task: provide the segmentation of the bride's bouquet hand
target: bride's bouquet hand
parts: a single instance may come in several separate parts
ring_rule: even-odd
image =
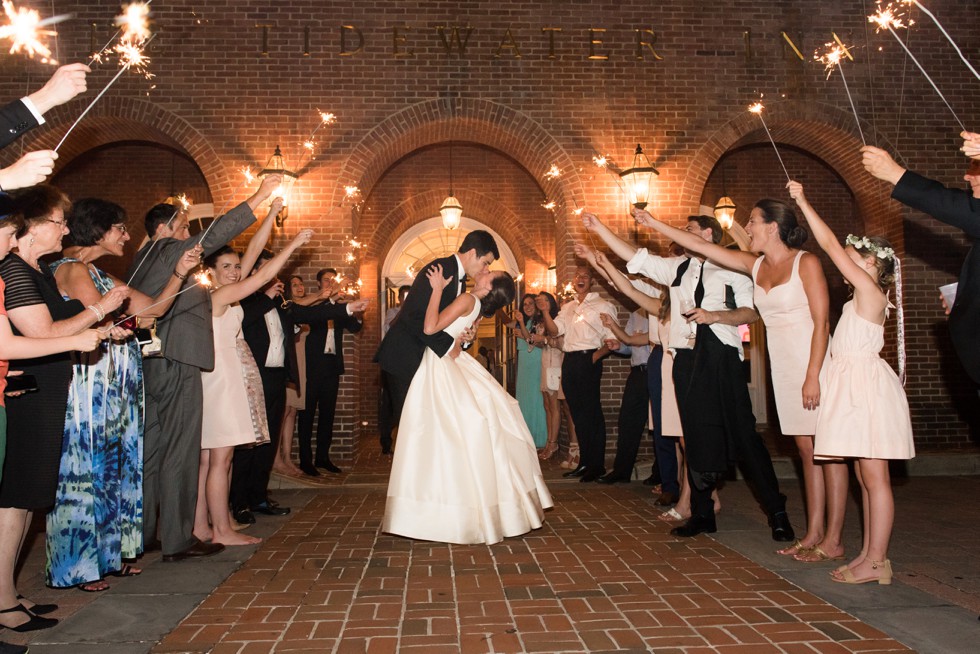
[[[441,264],[435,264],[427,271],[427,277],[433,290],[436,291],[441,291],[448,285],[450,280],[446,279],[443,275],[443,269]]]

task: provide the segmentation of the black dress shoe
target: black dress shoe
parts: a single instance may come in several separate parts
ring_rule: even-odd
[[[315,465],[318,468],[322,468],[332,473],[340,473],[343,471],[341,469],[328,460],[329,461],[323,462],[316,462]]]
[[[313,465],[301,463],[299,467],[303,473],[309,476],[316,477],[320,477],[320,472]]]
[[[772,538],[774,541],[787,542],[795,540],[795,533],[791,525],[787,514],[784,510],[773,515],[770,519],[770,524],[772,532]]]
[[[233,519],[240,524],[246,524],[248,525],[255,524],[256,520],[252,512],[248,509],[239,509],[233,512]]]
[[[584,464],[580,464],[579,466],[574,469],[562,474],[562,478],[580,477],[586,474],[587,468]]]
[[[28,646],[24,645],[17,645],[0,641],[0,654],[27,654],[29,650]]]
[[[611,472],[596,479],[597,483],[605,484],[626,483],[630,483],[630,476],[621,474],[615,472]]]
[[[7,628],[17,632],[27,632],[50,628],[55,626],[59,623],[58,619],[39,617],[31,612],[18,603],[13,607],[6,609],[0,611],[0,613],[10,613],[21,612],[29,617],[28,621],[20,625]]]
[[[276,503],[269,501],[264,503],[250,508],[252,512],[273,516],[284,516],[290,514],[291,509],[287,507],[281,507]]]
[[[59,608],[57,604],[39,604],[35,603],[34,605],[28,608],[30,612],[36,615],[45,615],[55,611]],[[16,597],[18,601],[25,599],[21,594]],[[2,654],[2,650],[0,650],[0,654]]]
[[[585,472],[580,479],[580,483],[589,483],[594,482],[600,479],[605,473],[605,469],[600,468],[595,470]]]
[[[219,553],[225,549],[224,544],[214,543],[206,543],[198,540],[191,546],[179,552],[172,554],[164,554],[162,558],[163,562],[175,562],[184,560],[188,558],[210,556]]]
[[[685,524],[678,527],[673,528],[670,533],[675,536],[687,538],[693,537],[702,533],[713,533],[717,532],[715,520],[712,518],[705,518],[698,516],[692,516]]]
[[[642,484],[645,486],[654,486],[662,483],[659,474],[651,474],[650,476],[643,480]]]

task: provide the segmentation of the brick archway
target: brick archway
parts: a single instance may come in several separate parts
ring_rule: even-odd
[[[555,180],[543,179],[541,188],[547,197],[569,206],[574,202],[581,206],[584,195],[582,183],[573,160],[556,139],[540,124],[526,115],[501,104],[480,99],[444,98],[417,103],[389,116],[378,124],[355,145],[341,168],[333,194],[332,206],[340,205],[343,199],[343,187],[350,185],[360,187],[363,197],[368,198],[379,179],[395,162],[412,152],[427,146],[453,141],[470,142],[495,149],[512,158],[539,180],[554,162],[565,173]]]
[[[862,144],[851,113],[830,105],[787,100],[766,104],[765,119],[775,141],[796,147],[816,156],[837,172],[853,193],[868,232],[886,235],[899,250],[904,251],[904,234],[901,208],[890,200],[890,190],[864,170],[858,151]],[[706,140],[695,156],[684,180],[681,193],[682,204],[695,208],[699,206],[702,192],[713,168],[729,149],[736,145],[768,141],[758,117],[747,111],[741,111]],[[872,126],[862,121],[865,136],[871,138],[874,133]],[[882,146],[890,149],[881,135],[876,134]]]
[[[83,121],[72,132],[59,151],[59,169],[90,149],[118,141],[144,141],[157,143],[183,151],[193,159],[203,173],[215,202],[232,192],[233,187],[226,168],[209,142],[197,129],[183,118],[152,103],[137,98],[114,97],[103,99]],[[32,149],[50,149],[55,147],[78,116],[77,108],[68,109],[63,105],[55,108],[45,115],[45,128],[28,135],[27,148]]]

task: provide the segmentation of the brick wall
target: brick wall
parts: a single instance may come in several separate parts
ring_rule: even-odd
[[[793,176],[799,175],[818,209],[844,231],[886,234],[904,257],[910,373],[908,389],[919,448],[964,446],[977,440],[976,402],[949,346],[934,289],[954,278],[965,247],[961,235],[888,200],[888,190],[863,172],[857,152],[861,142],[838,75],[830,77],[809,57],[836,33],[855,49],[847,74],[867,140],[885,146],[919,172],[955,185],[964,162],[956,150],[957,126],[921,75],[905,60],[893,38],[867,30],[865,16],[873,3],[716,1],[710,10],[683,0],[619,2],[432,2],[418,5],[378,0],[359,2],[215,0],[205,5],[153,4],[152,81],[125,74],[64,144],[57,179],[75,193],[104,194],[137,215],[171,186],[166,147],[184,153],[194,166],[216,205],[244,199],[239,167],[261,168],[277,144],[300,173],[283,237],[310,225],[318,234],[292,267],[306,275],[342,260],[350,235],[366,243],[358,272],[367,289],[381,289],[380,265],[404,229],[434,215],[446,192],[446,144],[454,143],[455,189],[468,214],[498,232],[527,270],[555,262],[560,280],[568,277],[574,240],[586,238],[571,211],[582,206],[602,214],[621,235],[633,235],[615,174],[592,166],[592,155],[608,154],[623,167],[640,141],[660,172],[654,206],[660,215],[678,221],[719,196],[719,161],[729,168],[724,185],[742,208],[763,196],[781,197],[784,180],[758,119],[744,109],[764,92],[765,118]],[[348,341],[350,365],[338,413],[338,458],[351,451],[354,439],[375,433],[377,368],[369,362],[379,335],[378,314],[370,311],[364,332]],[[920,19],[911,36],[911,47],[968,125],[975,123],[975,83],[935,29]],[[88,0],[73,5],[74,19],[59,25],[59,50],[64,61],[78,60],[110,36],[113,6]],[[980,59],[980,31],[970,3],[937,0],[930,5],[972,60]],[[0,91],[12,98],[41,83],[50,70],[37,63],[7,56]],[[85,106],[82,98],[48,113],[48,124],[21,140],[25,147],[51,147]],[[604,405],[613,425],[626,366],[621,361],[607,367]],[[301,144],[316,124],[316,109],[336,113],[338,122],[319,131],[316,158],[303,157]],[[456,25],[467,48],[448,54],[436,28],[442,24],[449,44]],[[109,64],[91,74],[89,98],[115,73]],[[655,48],[637,47],[637,29],[655,31]],[[359,203],[345,200],[344,185],[360,187]],[[796,59],[781,32],[791,38],[807,60]],[[563,170],[558,180],[543,177],[553,162]],[[554,213],[540,208],[545,197],[558,203]],[[641,234],[641,243],[660,248],[660,241]],[[19,144],[2,153],[7,160],[18,153]]]

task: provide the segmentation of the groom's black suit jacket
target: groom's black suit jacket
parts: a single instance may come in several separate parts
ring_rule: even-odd
[[[894,188],[892,198],[930,215],[939,221],[962,229],[973,244],[963,263],[959,279],[956,298],[948,319],[948,325],[955,350],[964,367],[974,382],[980,384],[980,344],[977,336],[980,331],[980,229],[980,200],[964,190],[947,188],[937,182],[907,170]]]
[[[451,282],[443,289],[439,307],[442,312],[458,295],[460,276],[464,274],[459,268],[456,257],[450,256],[432,262],[418,273],[398,315],[383,339],[375,356],[375,361],[379,363],[384,371],[405,378],[412,377],[420,365],[426,347],[430,348],[439,356],[446,354],[453,346],[454,338],[441,331],[432,335],[426,335],[423,330],[425,313],[433,290],[426,274],[434,264],[442,264],[443,274]]]

